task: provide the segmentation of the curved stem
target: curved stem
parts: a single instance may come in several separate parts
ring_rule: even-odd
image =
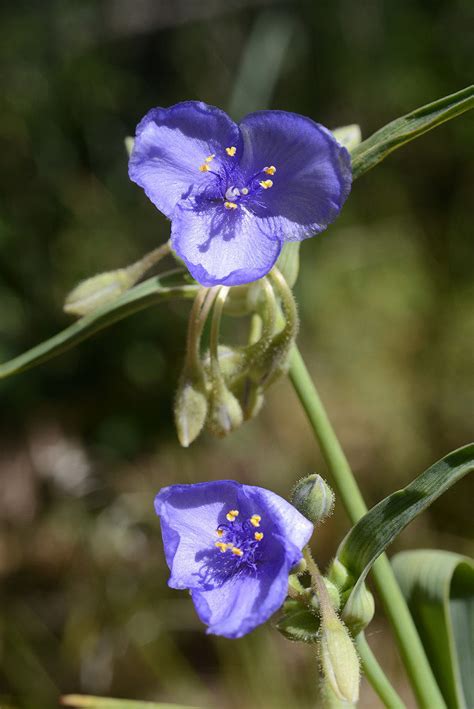
[[[445,703],[436,682],[417,631],[390,564],[386,556],[382,555],[374,565],[372,571],[377,589],[387,615],[393,628],[401,655],[419,704],[424,709],[445,709]],[[291,353],[289,374],[294,388],[306,413],[342,502],[352,523],[357,522],[368,510],[347,460],[299,351],[295,346]]]
[[[406,706],[400,697],[390,683],[373,653],[365,637],[364,633],[360,633],[355,639],[355,643],[363,666],[364,674],[379,697],[388,709],[406,709]]]

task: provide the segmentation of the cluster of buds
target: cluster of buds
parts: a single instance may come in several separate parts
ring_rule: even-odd
[[[222,437],[239,427],[245,421],[255,417],[262,407],[265,391],[274,381],[287,372],[290,351],[297,335],[298,321],[296,306],[291,289],[281,272],[275,267],[268,276],[252,284],[231,288],[225,286],[199,289],[189,317],[186,357],[175,400],[175,420],[179,442],[185,447],[189,446],[205,428],[214,435]],[[221,324],[223,316],[245,316],[248,322],[248,343],[244,346],[221,344]],[[211,321],[208,348],[203,347],[203,333],[208,317]]]

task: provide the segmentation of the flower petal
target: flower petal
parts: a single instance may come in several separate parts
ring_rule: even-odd
[[[245,284],[261,278],[268,273],[276,261],[281,249],[281,243],[261,230],[262,220],[255,217],[246,209],[240,206],[234,209],[226,209],[222,200],[216,203],[191,198],[182,201],[177,206],[173,216],[171,237],[173,248],[178,256],[182,258],[194,278],[203,285],[208,287],[220,284],[229,286]]]
[[[240,137],[238,127],[222,110],[198,101],[186,101],[167,108],[155,108],[149,111],[138,125],[134,145],[129,164],[129,177],[144,189],[148,197],[167,217],[171,218],[176,203],[194,189],[202,190],[219,180],[210,172],[201,172],[199,168],[204,164],[208,164],[210,170],[217,171],[223,165],[233,164],[240,153]],[[225,151],[225,147],[236,146],[238,152],[234,158],[230,158]],[[207,157],[216,155],[210,163],[205,163]]]
[[[191,587],[207,587],[210,583],[202,575],[202,552],[207,547],[212,549],[216,538],[216,530],[228,510],[236,507],[239,493],[240,485],[233,481],[218,481],[216,482],[169,486],[162,489],[155,498],[155,511],[160,516],[166,560],[171,572],[168,584],[173,588],[182,589]]]
[[[270,563],[262,564],[256,575],[243,575],[232,578],[221,587],[207,591],[192,590],[191,594],[198,614],[201,620],[209,626],[206,632],[230,638],[239,638],[263,623],[282,606],[287,594],[289,569],[288,563],[281,550],[280,559],[275,559]]]
[[[268,166],[274,166],[276,170],[272,177],[272,187],[264,191],[253,208],[256,215],[267,221],[267,225],[261,227],[267,234],[271,234],[284,241],[302,240],[322,231],[337,217],[350,191],[352,178],[350,156],[347,150],[338,143],[329,130],[308,118],[292,113],[281,111],[260,111],[246,116],[239,125],[243,141],[243,153],[240,163],[240,169],[248,178]]]
[[[295,565],[301,558],[301,549],[309,542],[315,526],[292,505],[279,495],[264,488],[253,486],[243,485],[240,495],[244,494],[248,501],[248,507],[260,510],[272,521],[281,540],[282,546],[286,547],[289,561],[291,566]]]

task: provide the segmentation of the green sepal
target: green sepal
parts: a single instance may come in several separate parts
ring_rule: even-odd
[[[277,622],[276,627],[282,635],[284,635],[289,640],[311,644],[317,642],[320,624],[318,615],[304,606],[298,600],[288,599],[283,606],[283,614]]]
[[[409,606],[429,660],[448,707],[455,709],[469,709],[474,706],[474,560],[449,551],[427,550],[416,550],[397,554],[392,561],[395,574]]]

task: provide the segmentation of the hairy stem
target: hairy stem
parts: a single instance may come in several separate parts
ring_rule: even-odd
[[[387,557],[383,555],[375,563],[372,571],[377,589],[386,613],[393,628],[400,652],[420,707],[424,709],[442,709],[446,706],[436,682],[409,610],[394,575]],[[289,375],[296,393],[304,409],[320,447],[323,456],[334,481],[336,489],[350,519],[354,525],[366,512],[367,508],[351,469],[299,351],[295,346],[292,350]],[[369,681],[372,676],[368,674]]]

